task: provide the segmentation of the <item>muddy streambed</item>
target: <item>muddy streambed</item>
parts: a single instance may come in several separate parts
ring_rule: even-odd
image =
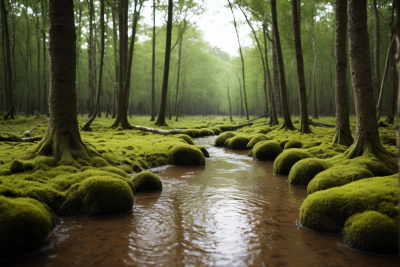
[[[255,161],[246,155],[248,151],[229,151],[223,148],[213,147],[215,136],[195,139],[196,144],[206,146],[211,158],[206,159],[206,167],[183,167],[167,166],[151,169],[161,177],[163,184],[163,192],[143,192],[136,194],[133,211],[126,214],[93,218],[83,217],[62,218],[62,222],[49,236],[48,243],[41,252],[5,262],[0,262],[1,266],[149,266],[342,266],[398,266],[398,258],[389,258],[363,254],[348,249],[343,245],[341,236],[323,234],[300,228],[296,223],[301,204],[307,195],[305,186],[289,186],[286,176],[273,175],[272,162]]]

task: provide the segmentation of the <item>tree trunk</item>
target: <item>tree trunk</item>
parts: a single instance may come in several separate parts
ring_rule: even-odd
[[[153,0],[153,27],[152,46],[152,90],[151,95],[152,93],[151,100],[151,120],[149,121],[155,121],[155,26],[155,20],[156,0]]]
[[[119,48],[118,45],[118,38],[116,24],[115,12],[113,8],[112,9],[113,31],[113,41],[114,45],[113,46],[114,50],[115,70],[115,81],[113,85],[113,94],[112,92],[113,98],[113,108],[112,119],[116,119],[116,112],[117,98],[119,82],[119,69],[120,65],[119,63],[118,52],[117,52]]]
[[[47,89],[46,69],[46,51],[47,53],[46,46],[46,20],[44,14],[45,14],[44,9],[44,5],[43,0],[42,0],[41,5],[42,3],[42,27],[43,55],[43,77],[44,83],[43,87],[44,105],[44,112],[46,115],[48,108]]]
[[[278,63],[280,80],[281,97],[283,114],[284,120],[284,124],[280,127],[290,130],[295,130],[290,116],[286,88],[285,74],[284,69],[282,52],[279,33],[277,20],[276,5],[276,0],[271,0],[271,8],[272,22],[274,30],[274,34],[276,46]]]
[[[279,116],[282,116],[282,108],[280,92],[279,75],[279,71],[278,67],[276,49],[274,33],[274,29],[272,29],[273,37],[272,36],[273,39],[271,51],[272,55],[273,70],[274,84],[275,91],[276,109],[278,115],[279,113]]]
[[[367,8],[365,0],[348,0],[348,24],[350,67],[352,78],[352,82],[355,100],[356,110],[356,128],[354,144],[345,154],[347,158],[353,158],[368,153],[373,154],[379,159],[388,167],[394,171],[397,171],[396,160],[381,146],[377,124],[373,85],[370,65],[368,36],[367,25]]]
[[[178,66],[177,79],[176,88],[175,105],[175,110],[176,120],[177,122],[178,114],[178,104],[179,86],[180,78],[181,60],[182,43],[183,37],[183,31],[185,30],[186,24],[185,19],[184,21],[184,25],[182,29],[182,33],[180,36],[179,44],[178,61]]]
[[[312,15],[313,29],[314,33],[312,38],[313,46],[314,61],[313,72],[313,80],[314,102],[314,114],[313,118],[316,119],[318,119],[317,98],[316,100],[316,85],[315,78],[317,62],[317,58],[315,45],[315,41],[316,27],[314,19],[314,14]],[[310,83],[310,87],[311,89],[311,84]],[[311,94],[311,90],[310,91],[310,96]],[[320,89],[323,90],[323,88]]]
[[[301,125],[299,131],[301,134],[307,133],[311,133],[308,122],[308,107],[305,83],[304,70],[304,66],[302,49],[301,44],[301,36],[299,19],[298,0],[292,0],[292,9],[293,31],[294,41],[296,58],[298,79],[298,87],[300,99],[300,107]]]
[[[89,106],[88,107],[89,111],[88,115],[89,119],[93,114],[94,109],[93,104],[93,100],[92,96],[94,84],[93,81],[94,77],[93,76],[93,24],[94,10],[93,0],[89,0],[89,35],[88,50],[87,48],[88,54],[88,77],[89,81],[88,96],[88,102]]]
[[[92,116],[87,123],[83,126],[82,130],[85,131],[92,131],[91,127],[90,127],[92,122],[93,122],[98,114],[98,111],[100,114],[100,97],[102,84],[103,64],[104,58],[105,40],[105,36],[104,31],[105,33],[104,24],[104,0],[100,0],[100,17],[101,37],[101,49],[99,72],[99,80],[97,86],[98,86],[97,91],[96,102],[95,111]]]
[[[235,73],[238,79],[239,84],[240,100],[240,115],[241,119],[244,113],[243,102],[242,92],[241,85],[241,81],[239,75],[236,73]]]
[[[228,85],[227,95],[228,97],[229,107],[230,121],[233,122],[232,115],[231,102],[229,92],[229,83]]]
[[[100,155],[88,149],[82,141],[80,135],[78,125],[76,104],[77,100],[75,80],[76,76],[76,38],[74,18],[73,0],[53,0],[48,2],[49,36],[50,75],[49,120],[47,131],[43,139],[35,149],[30,152],[25,158],[28,159],[38,156],[52,156],[63,165],[79,165],[76,161],[76,156],[90,162],[91,157]]]
[[[394,121],[396,107],[397,99],[397,90],[398,86],[397,81],[397,73],[396,66],[395,57],[391,57],[391,66],[390,70],[392,71],[392,75],[391,77],[392,81],[391,85],[392,89],[392,95],[390,98],[390,110],[389,110],[387,119],[384,121],[390,124],[392,124]],[[392,46],[392,54],[395,55],[396,53],[396,46]]]
[[[240,40],[237,28],[236,20],[234,15],[232,6],[229,0],[228,1],[234,20],[234,25],[237,36],[237,38],[239,46],[240,56],[241,56],[242,70],[243,89],[244,93],[245,103],[246,112],[247,120],[249,120],[249,115],[248,108],[246,91],[245,78],[245,68],[244,61],[241,44],[240,45]]]
[[[373,0],[373,4],[374,24],[374,49],[375,77],[375,81],[376,83],[375,88],[376,92],[375,93],[375,97],[376,101],[378,101],[378,97],[380,85],[380,31],[379,18],[379,14],[377,8],[377,0]]]
[[[37,73],[38,77],[37,75],[37,115],[38,117],[40,113],[42,108],[41,107],[41,83],[40,78],[41,80],[40,69],[40,45],[39,30],[39,18],[37,14],[36,15],[36,21],[37,19],[36,30],[37,48],[37,56],[38,54],[37,62],[38,66]]]
[[[172,0],[168,0],[168,15],[167,26],[166,43],[165,56],[164,67],[164,71],[162,87],[162,92],[160,109],[158,119],[157,117],[156,125],[161,126],[168,126],[165,121],[166,104],[167,100],[168,84],[170,60],[171,48],[171,42],[173,11],[173,2]]]
[[[344,145],[348,147],[352,145],[354,140],[351,134],[349,116],[348,90],[346,82],[347,64],[347,0],[337,0],[336,3],[335,17],[336,21],[336,43],[335,47],[336,51],[336,60],[335,83],[336,116],[336,122],[335,135],[333,141],[333,143]]]
[[[6,58],[7,74],[6,72],[7,78],[7,85],[6,89],[9,93],[9,100],[10,106],[8,111],[4,117],[2,117],[6,120],[10,119],[14,119],[15,110],[15,106],[12,89],[12,70],[11,61],[10,44],[10,40],[8,27],[7,16],[7,12],[5,6],[4,0],[1,0],[0,5],[1,3],[1,10],[2,20],[3,30],[5,37],[5,46]]]

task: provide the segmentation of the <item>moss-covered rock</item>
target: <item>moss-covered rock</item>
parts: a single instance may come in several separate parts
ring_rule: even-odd
[[[221,134],[215,139],[215,146],[219,147],[223,147],[225,143],[226,140],[235,136],[237,135],[233,132],[225,132]]]
[[[192,139],[189,135],[185,134],[176,134],[178,135],[174,135],[174,137],[177,137],[183,140],[188,144],[190,145],[194,145],[194,143]]]
[[[283,151],[278,142],[274,141],[261,141],[263,142],[258,142],[254,147],[252,151],[254,157],[259,160],[270,160],[272,161],[276,159]]]
[[[192,129],[192,130],[194,133],[196,138],[199,137],[203,136],[201,135],[201,131],[197,129]]]
[[[237,136],[230,138],[227,147],[229,148],[227,149],[236,150],[241,150],[246,149],[247,145],[249,141],[249,139],[243,136]]]
[[[170,149],[169,154],[169,160],[172,164],[177,165],[201,166],[205,166],[205,158],[201,150],[193,146],[185,145],[176,145]]]
[[[310,153],[305,150],[301,149],[294,148],[292,149],[284,150],[275,160],[273,165],[273,169],[275,174],[288,175],[290,172],[294,164],[303,159],[310,158],[314,157]]]
[[[266,141],[271,139],[269,138],[264,134],[257,134],[255,135],[254,135],[248,143],[247,146],[247,148],[252,148],[258,143],[262,141]]]
[[[307,190],[309,194],[319,191],[329,189],[329,188],[341,186],[355,181],[367,178],[374,177],[373,173],[366,169],[358,166],[358,165],[353,164],[351,165],[343,165],[335,166],[331,168],[319,173],[315,177],[308,185]]]
[[[344,242],[348,247],[362,251],[390,255],[398,254],[399,241],[398,243],[398,228],[394,219],[391,218],[376,211],[368,211],[362,213],[356,214],[352,216],[346,221],[343,232]]]
[[[149,171],[142,171],[134,176],[132,179],[132,182],[135,188],[135,192],[142,191],[162,190],[162,183],[159,177],[155,174]]]
[[[202,128],[204,129],[200,129],[201,136],[208,136],[215,135],[214,131],[211,131],[213,130],[206,128]]]
[[[109,177],[95,176],[87,179],[80,183],[73,185],[70,189],[67,197],[67,201],[69,208],[74,209],[76,213],[83,213],[89,216],[95,216],[111,214],[116,214],[126,212],[132,209],[134,201],[133,191],[126,181]]]
[[[222,133],[221,129],[220,129],[216,127],[212,127],[208,129],[210,129],[215,133],[213,134],[218,135]]]
[[[283,150],[285,147],[286,143],[287,143],[291,140],[284,140],[280,142],[280,146]]]
[[[31,170],[34,169],[34,165],[33,162],[29,161],[28,162],[24,162],[20,160],[13,160],[10,167],[10,172],[13,173],[21,173],[27,170]]]
[[[13,199],[2,196],[0,196],[0,258],[12,257],[32,251],[37,249],[44,244],[47,237],[54,226],[51,213],[37,200],[26,198],[13,198]]]
[[[204,147],[206,146],[199,145],[195,145],[196,148],[200,149],[203,154],[205,158],[209,158],[209,154],[206,148]]]
[[[398,214],[397,204],[398,184],[398,175],[393,176],[368,178],[350,183],[340,187],[336,187],[321,191],[316,192],[308,196],[304,201],[300,209],[300,222],[303,226],[314,230],[326,232],[340,232],[348,218],[355,214],[367,211],[377,211],[391,218],[395,218]]]
[[[302,143],[299,141],[295,140],[291,140],[284,145],[284,149],[297,148],[302,148]]]
[[[311,180],[318,174],[333,166],[325,160],[314,158],[307,158],[301,160],[294,164],[289,174],[288,180],[291,184],[302,185],[308,185]]]
[[[185,131],[184,129],[184,134],[185,134],[191,137],[191,138],[195,138],[196,136],[195,132],[191,129],[186,129]]]

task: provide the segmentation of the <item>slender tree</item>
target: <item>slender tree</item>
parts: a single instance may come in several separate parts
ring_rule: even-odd
[[[312,42],[314,59],[313,72],[313,82],[314,100],[313,98],[314,104],[314,113],[313,118],[318,120],[317,98],[316,100],[316,83],[315,78],[317,62],[317,57],[315,43],[316,25],[314,19],[314,13],[312,13],[312,17],[313,33]],[[311,94],[311,88],[312,88],[310,83],[310,96]]]
[[[12,67],[11,62],[10,41],[9,30],[8,28],[7,13],[5,5],[4,0],[1,0],[0,4],[1,4],[2,26],[3,26],[2,31],[4,32],[5,40],[5,45],[6,63],[7,73],[6,71],[7,77],[7,84],[6,89],[8,92],[9,96],[9,100],[10,106],[7,113],[6,114],[3,118],[6,120],[10,119],[14,119],[14,115],[16,111],[15,106],[12,88],[13,83],[12,80]]]
[[[354,140],[351,134],[349,116],[348,90],[346,82],[347,64],[347,0],[337,0],[335,7],[336,33],[336,43],[335,48],[336,54],[335,89],[336,111],[336,122],[335,135],[333,141],[335,143],[347,146],[351,146]]]
[[[233,10],[232,6],[230,1],[228,0],[229,5],[234,19],[234,25],[237,36],[237,38],[239,46],[240,56],[241,56],[242,70],[243,89],[244,96],[247,120],[249,120],[249,115],[247,101],[246,87],[245,78],[245,68],[244,61],[241,44],[240,41],[239,34],[237,29],[237,25]]]
[[[375,80],[375,97],[376,101],[378,101],[378,97],[380,85],[380,34],[379,15],[377,7],[377,0],[373,0],[373,4],[374,24],[374,50]]]
[[[276,0],[271,0],[271,10],[272,22],[274,31],[275,43],[277,54],[278,67],[279,69],[280,85],[281,95],[282,109],[284,121],[283,125],[280,127],[290,130],[295,130],[290,115],[286,87],[285,74],[284,69],[282,52],[279,33],[277,19],[276,4]]]
[[[158,119],[157,117],[156,125],[161,126],[167,126],[165,119],[166,104],[167,100],[169,71],[170,62],[171,46],[172,24],[173,6],[173,2],[172,0],[168,0],[168,16],[167,23],[166,46],[165,54],[164,69],[164,73],[162,87],[161,104]]]
[[[155,25],[156,15],[155,13],[156,9],[156,0],[153,0],[153,27],[152,46],[152,83],[151,102],[151,120],[149,121],[155,121],[155,36],[155,31],[156,23]]]
[[[229,92],[229,85],[228,83],[227,98],[228,96],[229,107],[230,121],[233,122],[232,116],[232,112],[231,103]]]

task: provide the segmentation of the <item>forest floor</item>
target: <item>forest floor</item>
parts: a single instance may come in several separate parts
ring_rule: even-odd
[[[81,132],[82,139],[88,148],[99,156],[89,163],[78,158],[68,166],[62,166],[51,157],[42,156],[31,160],[23,160],[24,156],[39,143],[0,141],[0,219],[0,234],[10,238],[5,247],[0,244],[0,252],[12,254],[14,249],[27,251],[42,244],[48,234],[57,222],[57,216],[68,216],[76,214],[97,215],[118,213],[130,210],[133,204],[133,194],[141,189],[161,189],[162,185],[157,176],[150,173],[146,169],[169,164],[203,166],[208,153],[205,147],[194,145],[191,137],[219,134],[214,145],[234,150],[252,149],[248,154],[256,160],[274,160],[274,173],[288,176],[290,184],[308,185],[309,196],[303,204],[300,213],[300,221],[305,227],[326,232],[340,232],[344,229],[346,245],[360,250],[391,254],[399,243],[394,239],[397,198],[397,169],[391,163],[383,162],[368,153],[355,159],[346,158],[347,147],[331,143],[336,129],[311,126],[312,134],[302,135],[295,131],[279,130],[279,126],[269,127],[267,118],[256,119],[253,124],[232,132],[229,127],[247,122],[244,118],[234,117],[234,123],[230,122],[228,117],[216,116],[181,118],[178,123],[173,120],[167,121],[169,126],[160,129],[182,129],[186,134],[162,135],[136,130],[110,129],[113,120],[108,118],[98,118],[91,124],[92,132]],[[0,133],[6,133],[21,137],[44,135],[47,129],[48,118],[44,116],[32,117],[0,122]],[[394,126],[379,129],[382,146],[395,157],[397,150]],[[156,128],[147,116],[136,116],[129,121],[134,125]],[[365,222],[383,225],[364,241],[365,233],[371,230]],[[371,236],[377,236],[386,244],[373,247],[364,244],[371,244]],[[315,122],[335,124],[335,118],[323,117]],[[23,220],[30,225],[24,232],[17,226]],[[78,116],[80,128],[88,120],[87,116]],[[351,117],[351,131],[355,132],[355,117]],[[294,127],[299,127],[299,118],[293,117]],[[27,135],[22,134],[37,125],[35,129]]]

